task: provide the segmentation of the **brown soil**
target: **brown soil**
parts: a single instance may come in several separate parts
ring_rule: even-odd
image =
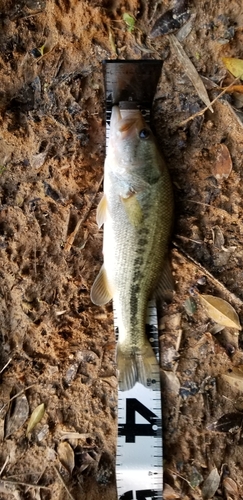
[[[117,391],[112,306],[98,308],[91,304],[89,292],[102,260],[102,232],[96,227],[95,210],[101,194],[105,143],[104,98],[102,59],[160,58],[165,59],[154,107],[154,123],[159,143],[169,166],[174,186],[176,210],[172,264],[176,285],[176,293],[172,303],[162,306],[163,317],[160,322],[163,381],[165,479],[177,496],[164,498],[201,499],[203,482],[215,466],[222,475],[217,492],[205,497],[218,499],[243,498],[243,463],[241,425],[236,426],[234,419],[242,409],[242,393],[227,383],[221,375],[243,364],[243,341],[241,332],[227,329],[215,334],[214,325],[198,302],[196,291],[221,297],[230,302],[242,319],[243,240],[242,221],[242,114],[240,108],[234,109],[234,97],[226,95],[215,104],[213,114],[209,111],[182,126],[178,123],[204,107],[171,47],[167,36],[146,40],[153,24],[162,12],[172,7],[172,2],[55,0],[1,0],[0,68],[1,74],[0,105],[0,188],[1,204],[0,219],[1,369],[0,418],[0,485],[1,499],[69,499],[95,499],[116,500],[115,469]],[[191,1],[190,11],[194,16],[191,31],[181,44],[200,74],[220,85],[226,73],[222,61],[223,56],[242,57],[243,12],[241,0]],[[228,147],[234,164],[229,178],[218,182],[213,175],[218,147],[222,142]],[[42,403],[46,404],[44,416],[26,437],[27,421],[33,410]],[[233,413],[232,426],[223,432],[211,431],[208,426],[227,413]],[[125,11],[137,19],[136,30],[130,34],[122,18]],[[197,306],[194,313],[185,308],[185,302],[190,296]],[[211,101],[218,93],[214,90],[208,90]],[[39,489],[22,483],[46,486]],[[227,492],[229,480],[234,492]],[[43,55],[37,50],[45,44]],[[19,391],[21,395],[10,401]]]

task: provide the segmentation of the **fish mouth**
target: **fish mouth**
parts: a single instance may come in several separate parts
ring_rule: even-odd
[[[126,139],[129,137],[136,135],[138,131],[146,127],[146,123],[139,109],[124,109],[120,110],[118,106],[114,106],[112,109],[111,126],[111,131],[113,128],[116,130],[116,134],[122,139]]]

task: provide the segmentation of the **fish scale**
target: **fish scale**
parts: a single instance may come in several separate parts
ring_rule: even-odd
[[[118,390],[118,431],[116,469],[117,491],[119,500],[162,500],[163,478],[162,459],[163,455],[162,434],[162,419],[160,379],[156,366],[153,375],[147,387],[139,383],[127,391]],[[109,135],[109,128],[112,105],[120,102],[120,107],[133,107],[139,105],[145,119],[149,123],[151,107],[162,66],[162,61],[119,61],[104,61],[104,70],[106,101],[106,139],[108,145]],[[150,301],[147,306],[147,315],[145,319],[147,334],[157,359],[159,359],[158,324],[155,301]],[[134,273],[136,287],[142,286],[141,266],[143,262],[143,247],[146,243],[148,234],[147,226],[140,231],[141,240]],[[118,338],[118,326],[115,302],[113,305],[115,330]],[[131,304],[131,312],[137,307],[136,302]]]

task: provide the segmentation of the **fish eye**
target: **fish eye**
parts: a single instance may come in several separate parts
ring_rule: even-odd
[[[146,139],[150,136],[150,132],[149,129],[143,128],[145,129],[142,129],[139,133],[139,137],[142,139]]]

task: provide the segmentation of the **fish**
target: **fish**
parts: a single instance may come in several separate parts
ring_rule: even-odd
[[[91,299],[94,304],[103,306],[113,298],[113,306],[116,314],[119,333],[117,348],[117,364],[119,375],[119,390],[128,391],[138,382],[148,387],[159,372],[158,362],[146,334],[146,320],[148,301],[153,297],[157,298],[163,296],[165,290],[173,290],[173,279],[168,256],[168,249],[173,221],[173,193],[169,173],[154,136],[139,109],[120,110],[119,106],[113,105],[110,124],[110,133],[104,168],[104,193],[97,209],[97,223],[100,229],[104,224],[103,245],[104,262],[91,288]]]

